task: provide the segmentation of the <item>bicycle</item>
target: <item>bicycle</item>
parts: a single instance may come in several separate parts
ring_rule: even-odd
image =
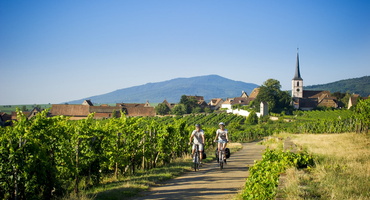
[[[217,159],[216,157],[218,164],[219,162],[220,170],[222,170],[224,166],[224,162],[226,165],[226,159],[225,150],[223,149],[223,145],[220,145],[220,149],[218,150]],[[226,143],[229,141],[217,140],[219,141],[214,141],[217,143]]]
[[[200,165],[200,159],[199,148],[199,144],[195,144],[195,152],[193,158],[194,165],[193,168],[194,166],[194,171],[198,171],[197,170],[199,171]]]

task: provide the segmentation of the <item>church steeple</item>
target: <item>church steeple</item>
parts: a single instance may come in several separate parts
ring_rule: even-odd
[[[299,62],[299,54],[297,51],[297,57],[296,64],[295,75],[293,79],[294,80],[303,80],[301,77],[300,73]]]
[[[292,97],[296,97],[301,98],[303,97],[303,79],[301,77],[300,72],[299,57],[298,48],[297,51],[297,57],[296,64],[295,75],[293,79],[292,80]]]

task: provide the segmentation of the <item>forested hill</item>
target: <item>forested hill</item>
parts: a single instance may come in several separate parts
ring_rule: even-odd
[[[304,89],[311,90],[327,90],[331,92],[331,93],[338,92],[344,93],[349,92],[350,94],[355,93],[355,94],[359,94],[363,97],[366,97],[370,95],[370,76],[364,76],[364,77],[348,79],[325,84],[308,86],[304,87]]]
[[[216,75],[207,75],[205,76],[200,76],[188,78],[178,78],[166,81],[154,83],[149,83],[142,85],[121,89],[105,94],[89,97],[83,99],[67,102],[70,104],[81,104],[85,99],[89,99],[94,103],[145,103],[147,100],[151,103],[162,103],[165,99],[169,102],[174,103],[178,103],[182,95],[193,95],[203,96],[205,100],[209,100],[213,98],[218,98],[237,97],[241,95],[243,90],[249,95],[253,89],[260,86],[255,84],[232,80]]]

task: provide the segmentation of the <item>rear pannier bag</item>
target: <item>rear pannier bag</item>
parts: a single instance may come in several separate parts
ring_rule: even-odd
[[[226,158],[230,158],[231,152],[230,154],[230,149],[228,148],[225,149]],[[218,149],[217,147],[215,151],[216,158],[218,158],[218,153],[217,155]]]
[[[229,158],[231,153],[230,154],[230,149],[228,148],[225,149],[226,158]]]

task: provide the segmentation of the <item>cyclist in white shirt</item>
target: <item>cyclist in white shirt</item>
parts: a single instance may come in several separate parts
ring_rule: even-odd
[[[204,140],[205,142],[204,132],[201,128],[201,126],[200,124],[196,124],[195,126],[196,128],[192,133],[190,137],[190,142],[191,144],[193,138],[192,155],[192,157],[194,157],[194,153],[195,151],[196,145],[199,145],[200,159],[201,162],[203,156]]]
[[[216,131],[216,136],[214,142],[218,142],[218,154],[221,146],[222,144],[222,149],[225,150],[228,140],[229,142],[228,135],[228,131],[229,130],[225,129],[225,125],[222,121],[221,123],[220,121],[219,126],[221,128]]]

